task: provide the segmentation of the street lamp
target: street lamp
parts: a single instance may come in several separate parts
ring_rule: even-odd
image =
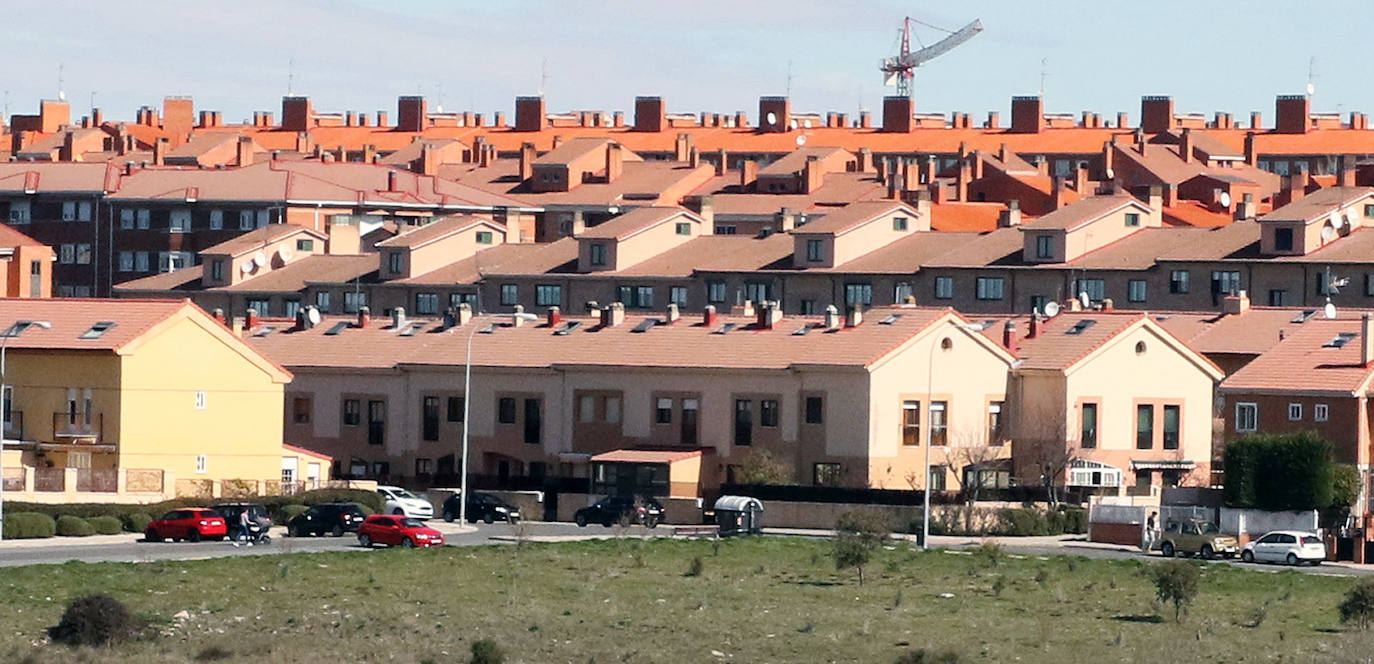
[[[470,420],[472,351],[474,336],[481,328],[474,318],[471,322],[473,326],[467,336],[465,362],[463,404],[463,430],[461,442],[461,467],[459,517],[459,523],[466,523],[466,510],[468,491],[467,482],[468,478],[469,436]],[[530,321],[539,319],[535,314],[517,313],[513,315],[523,321]]]
[[[5,434],[4,427],[8,422],[8,418],[11,412],[11,402],[6,396],[7,387],[6,380],[6,353],[9,340],[17,336],[30,327],[38,327],[44,329],[51,329],[51,323],[47,321],[16,321],[11,327],[6,330],[0,343],[0,542],[4,539],[4,514],[3,510],[4,496],[4,444]]]
[[[949,340],[947,336],[931,342],[928,355],[926,401],[926,411],[924,419],[924,473],[922,528],[921,549],[929,550],[930,501],[931,485],[931,463],[930,452],[932,445],[933,410],[931,406],[933,401],[933,384],[935,349],[944,347]],[[951,327],[977,334],[984,330],[981,325],[952,322]]]

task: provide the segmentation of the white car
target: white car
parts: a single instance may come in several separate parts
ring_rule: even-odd
[[[414,494],[403,488],[385,485],[378,485],[377,492],[382,495],[385,501],[384,512],[388,514],[401,515],[418,519],[430,519],[433,515],[433,506],[429,501]]]
[[[1281,562],[1291,565],[1306,563],[1317,565],[1326,558],[1326,547],[1320,537],[1311,532],[1282,530],[1270,532],[1259,538],[1244,545],[1241,552],[1241,559],[1246,562]]]

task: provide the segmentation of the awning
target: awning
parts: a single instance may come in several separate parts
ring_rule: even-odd
[[[701,456],[701,450],[684,450],[680,451],[666,450],[640,450],[628,449],[626,450],[616,450],[596,455],[589,459],[593,462],[631,463],[651,463],[658,464],[671,463]]]
[[[1132,460],[1132,468],[1138,470],[1186,470],[1196,468],[1196,463],[1191,461],[1183,460]]]

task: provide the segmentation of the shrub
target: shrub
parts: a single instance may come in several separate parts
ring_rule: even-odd
[[[910,651],[900,656],[895,660],[895,664],[958,664],[960,660],[959,654],[951,650],[928,650],[923,648]]]
[[[1200,575],[1199,569],[1196,565],[1183,561],[1174,560],[1150,566],[1148,574],[1156,588],[1156,596],[1159,601],[1173,604],[1175,611],[1175,622],[1181,622],[1182,616],[1197,594]]]
[[[384,507],[385,501],[378,492],[358,489],[318,489],[309,491],[289,497],[293,502],[306,505],[313,505],[318,503],[339,502],[353,502],[372,509],[372,513],[380,512]]]
[[[62,515],[56,521],[56,531],[59,536],[64,536],[81,537],[93,535],[95,531],[89,522],[84,519],[78,517],[67,515]]]
[[[495,642],[489,639],[482,639],[473,643],[471,647],[472,656],[470,660],[471,664],[503,664],[505,660],[505,654]]]
[[[790,465],[773,456],[767,449],[756,448],[745,455],[738,467],[736,478],[740,484],[753,485],[784,485],[792,483],[792,471]]]
[[[1081,508],[1061,505],[1058,514],[1061,520],[1062,526],[1060,529],[1061,534],[1083,534],[1087,532],[1087,525],[1088,521],[1087,510]]]
[[[1225,456],[1226,484],[1223,495],[1226,504],[1233,507],[1284,510],[1328,509],[1332,504],[1334,475],[1331,444],[1314,431],[1293,433],[1247,435],[1228,443]]]
[[[58,625],[48,628],[48,634],[53,642],[74,646],[99,646],[116,643],[136,636],[141,628],[140,622],[130,614],[121,602],[106,594],[95,594],[76,598],[67,607]]]
[[[862,508],[842,514],[837,520],[835,529],[834,554],[837,569],[855,568],[858,574],[859,584],[863,586],[864,578],[863,568],[870,561],[872,554],[881,544],[891,532],[890,518],[887,512],[874,508]]]
[[[1001,526],[1001,531],[1007,535],[1016,536],[1037,536],[1049,534],[1048,525],[1044,516],[1038,510],[1023,508],[1003,509],[999,515]]]
[[[150,515],[142,512],[135,512],[123,516],[123,524],[126,530],[130,532],[141,533],[145,532],[148,526],[154,518]]]
[[[4,515],[4,539],[24,539],[53,537],[56,533],[56,522],[52,517],[45,514],[32,512],[12,512]]]
[[[88,519],[88,523],[96,534],[105,535],[120,534],[123,530],[123,523],[119,518],[111,516],[99,516]]]
[[[283,524],[289,521],[296,516],[303,513],[310,508],[302,504],[288,504],[280,507],[274,515],[274,523]]]
[[[692,559],[688,569],[683,575],[687,577],[698,577],[702,574],[704,565],[701,557],[697,556]]]
[[[1346,594],[1344,599],[1338,606],[1342,623],[1353,623],[1361,630],[1366,630],[1374,619],[1374,578],[1363,578],[1355,583]]]

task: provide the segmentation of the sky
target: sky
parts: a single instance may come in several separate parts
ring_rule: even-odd
[[[1178,112],[1263,111],[1272,123],[1275,95],[1303,93],[1313,73],[1313,111],[1374,111],[1374,86],[1368,86],[1363,27],[1374,24],[1374,1],[1342,0],[1324,2],[1175,0],[1117,1],[960,0],[956,2],[793,0],[572,0],[294,0],[174,1],[6,0],[6,19],[0,26],[5,113],[35,113],[38,99],[57,97],[60,83],[78,118],[94,103],[110,119],[132,119],[139,105],[159,106],[164,95],[192,94],[198,109],[222,110],[226,123],[248,118],[255,109],[279,112],[281,95],[307,94],[320,112],[395,110],[398,95],[424,94],[432,110],[512,113],[515,96],[544,93],[550,111],[593,109],[632,111],[635,95],[663,95],[670,112],[746,112],[756,122],[758,96],[789,94],[797,111],[880,111],[884,89],[877,65],[897,48],[897,31],[905,15],[952,31],[977,17],[986,30],[969,42],[918,70],[915,86],[918,112],[1007,113],[1011,96],[1044,91],[1047,112],[1126,111],[1138,122],[1141,95],[1170,94]],[[918,26],[917,40],[930,44],[944,33]]]

